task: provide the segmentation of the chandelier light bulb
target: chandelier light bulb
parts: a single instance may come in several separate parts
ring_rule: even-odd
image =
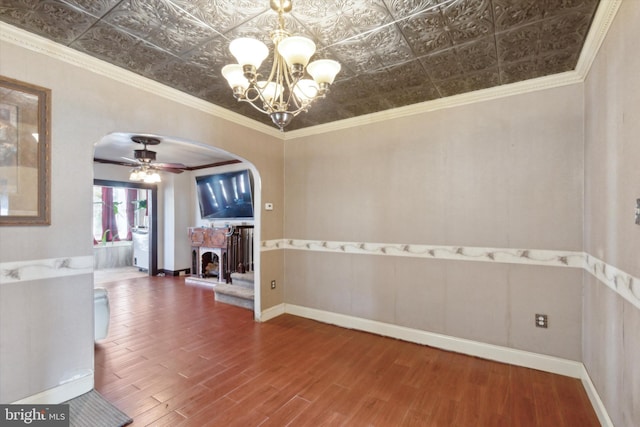
[[[336,61],[327,59],[323,59],[314,61],[308,65],[307,70],[309,73],[319,85],[324,83],[329,85],[333,83],[335,77],[340,70],[342,66]]]
[[[271,104],[273,100],[278,98],[282,92],[282,87],[274,82],[260,81],[257,85],[261,92],[265,102]]]
[[[237,64],[230,64],[222,68],[222,73],[229,85],[234,91],[234,93],[238,92],[243,94],[249,86],[249,82],[244,75],[243,69],[241,65]]]
[[[262,42],[256,39],[250,38],[239,38],[232,41],[229,46],[230,51],[237,61],[245,70],[250,69],[255,73],[259,68],[268,55],[269,51],[268,47]]]
[[[287,65],[291,68],[295,65],[302,65],[303,68],[307,66],[312,55],[315,53],[316,47],[315,43],[311,40],[305,37],[299,36],[292,36],[286,38],[279,42],[278,47],[278,52],[284,58]]]

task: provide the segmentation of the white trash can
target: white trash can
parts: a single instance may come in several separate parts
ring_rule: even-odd
[[[101,340],[107,337],[110,318],[110,310],[107,290],[104,288],[94,288],[94,340],[96,341]]]

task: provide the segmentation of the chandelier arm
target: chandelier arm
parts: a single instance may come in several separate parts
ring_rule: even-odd
[[[275,53],[274,60],[274,64],[276,64],[276,85],[281,89],[277,95],[278,101],[276,102],[274,98],[274,105],[280,104],[276,110],[281,110],[283,103],[283,99],[286,85],[285,87],[283,76],[284,71],[282,65],[282,59],[277,50],[278,45],[276,44],[274,48]]]
[[[278,64],[277,66],[277,75],[278,83],[282,89],[279,95],[280,101],[279,111],[287,111],[291,100],[295,83],[292,84],[292,76],[284,58],[278,51],[278,45],[276,44],[275,50],[277,52],[273,61]]]
[[[272,103],[267,101],[267,99],[264,95],[264,91],[260,89],[258,85],[255,85],[255,90],[257,91],[258,95],[254,102],[260,99],[263,105],[263,107],[261,108],[264,113],[269,114],[273,112],[273,108]],[[260,107],[256,105],[252,103],[252,105],[256,106],[256,108],[260,108]]]
[[[289,71],[288,67],[284,64],[284,70],[283,74],[286,81],[288,91],[287,104],[288,106],[291,102],[292,99],[297,107],[300,107],[297,102],[296,98],[294,95],[294,89],[298,83],[301,77],[296,77],[292,75]],[[284,63],[284,59],[282,57],[282,62]]]
[[[306,111],[306,108],[304,107],[299,107],[301,108],[296,108],[296,109],[292,111],[288,111],[288,113],[289,113],[295,117],[296,116],[300,114],[301,112]]]
[[[254,80],[250,82],[250,85],[245,94],[247,98],[246,101],[250,102],[252,106],[266,114],[272,113],[272,107],[266,110],[253,103],[259,100],[265,105],[271,105],[267,102],[263,92],[258,83],[258,77],[262,75],[257,73]],[[272,81],[275,69],[275,60],[271,72],[269,76],[265,82],[265,88]],[[248,97],[247,94],[250,90],[254,90],[257,95],[252,98]]]
[[[294,93],[293,89],[297,86],[297,81],[295,85],[291,87],[290,94],[289,93],[290,102],[294,104],[297,109],[302,110],[300,109],[305,109],[311,103],[311,99],[305,106],[305,103],[298,99],[298,97],[294,95]]]
[[[252,99],[239,99],[238,102],[245,102],[252,106],[256,110],[264,114],[269,115],[276,111],[268,111],[261,107],[255,104],[255,100],[262,99],[258,96]],[[296,105],[296,109],[292,111],[287,111],[295,117],[302,112],[307,110],[309,105],[304,106],[300,106]]]
[[[240,101],[244,101],[248,102],[253,103],[259,100],[264,100],[263,96],[261,92],[256,86],[253,85],[249,87],[245,93],[245,98],[241,99],[238,100]],[[251,97],[248,93],[252,91],[256,92],[255,93],[255,96]]]
[[[274,56],[274,60],[271,69],[269,76],[265,81],[269,82],[273,81],[274,77],[275,75],[276,77],[277,69],[277,60],[276,60],[278,56],[277,51],[277,44],[275,44],[274,47],[274,52],[276,52]]]
[[[252,85],[245,93],[245,98],[241,99],[238,99],[238,101],[247,102],[253,107],[257,110],[263,113],[268,115],[274,112],[279,111],[285,111],[278,108],[275,108],[273,102],[271,103],[267,102],[263,92],[258,85]],[[291,113],[294,117],[306,108],[303,106],[299,106],[296,102],[296,110],[287,112]],[[255,97],[250,97],[249,93],[253,89],[256,93]],[[255,104],[259,99],[262,103],[263,107]],[[266,108],[263,106],[269,106]]]
[[[268,111],[267,111],[263,108],[259,106],[254,103],[255,100],[259,99],[259,97],[257,98],[255,98],[254,101],[246,99],[242,99],[238,101],[245,102],[246,102],[250,105],[255,109],[260,112],[268,115],[272,113]]]

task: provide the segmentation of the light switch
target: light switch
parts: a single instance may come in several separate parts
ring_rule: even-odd
[[[273,209],[273,204],[271,203],[265,203],[265,210],[270,211],[274,210]]]

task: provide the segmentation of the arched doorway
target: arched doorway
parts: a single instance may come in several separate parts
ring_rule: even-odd
[[[204,223],[198,216],[195,183],[195,176],[209,170],[221,171],[243,169],[249,170],[253,177],[253,264],[255,274],[254,285],[254,319],[261,320],[260,275],[261,198],[262,189],[260,173],[252,163],[241,157],[221,149],[202,143],[169,136],[144,134],[145,136],[160,139],[160,143],[149,148],[153,150],[154,159],[161,163],[181,164],[186,167],[179,170],[159,170],[162,181],[157,184],[158,190],[157,224],[158,236],[150,252],[158,254],[157,271],[161,273],[175,273],[191,269],[191,249],[184,239],[188,228]],[[136,151],[143,148],[132,140],[133,133],[115,132],[104,136],[94,147],[94,179],[106,180],[127,181],[139,155]]]

